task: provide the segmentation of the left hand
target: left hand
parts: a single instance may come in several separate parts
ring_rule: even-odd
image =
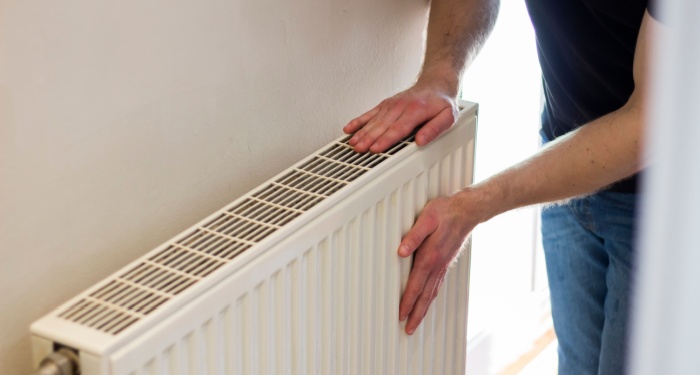
[[[348,134],[355,133],[348,142],[357,152],[362,153],[366,152],[379,153],[387,150],[409,134],[417,127],[421,127],[414,140],[419,147],[428,144],[453,125],[458,115],[458,108],[456,98],[457,90],[449,87],[442,79],[422,76],[414,86],[383,101],[376,107],[348,123],[342,130]]]
[[[423,209],[411,230],[402,239],[398,252],[400,257],[407,257],[416,252],[416,256],[409,277],[406,288],[401,299],[399,309],[399,319],[403,321],[408,319],[405,328],[407,334],[412,334],[421,322],[426,314],[431,303],[436,297],[450,265],[457,257],[468,235],[479,222],[476,215],[470,214],[477,202],[467,190],[449,197],[443,197],[432,200]]]

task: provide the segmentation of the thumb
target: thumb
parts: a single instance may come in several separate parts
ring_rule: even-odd
[[[451,127],[454,123],[456,119],[451,107],[446,107],[432,119],[425,124],[418,132],[416,136],[416,142],[419,146],[423,146],[431,142],[435,139],[442,133]]]
[[[399,247],[398,252],[399,256],[403,257],[407,257],[414,253],[429,235],[431,235],[437,228],[437,220],[433,217],[426,214],[422,213],[418,218],[415,224],[403,238]]]

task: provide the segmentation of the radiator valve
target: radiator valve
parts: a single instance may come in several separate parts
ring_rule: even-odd
[[[77,375],[80,373],[79,368],[79,360],[76,352],[67,348],[62,348],[57,351],[52,353],[43,360],[40,365],[38,370],[34,375]]]

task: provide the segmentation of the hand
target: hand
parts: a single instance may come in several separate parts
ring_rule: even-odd
[[[407,136],[417,127],[424,124],[416,135],[416,143],[420,146],[426,145],[452,126],[457,117],[456,91],[448,89],[438,80],[423,79],[419,81],[411,88],[383,101],[376,107],[348,123],[342,130],[348,134],[355,133],[348,143],[358,152],[363,153],[369,151],[373,153],[379,153],[385,151]]]
[[[407,334],[412,334],[425,316],[431,303],[436,297],[450,264],[457,259],[463,244],[472,230],[481,220],[477,219],[474,202],[479,202],[473,198],[472,192],[466,190],[450,197],[433,199],[425,206],[411,230],[405,235],[399,247],[398,253],[402,257],[407,257],[417,251],[409,278],[399,306],[399,319],[403,321],[408,319],[405,328]]]

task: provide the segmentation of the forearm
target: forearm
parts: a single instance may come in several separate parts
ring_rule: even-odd
[[[406,257],[415,254],[412,270],[400,303],[399,316],[401,320],[407,319],[406,332],[411,335],[426,313],[429,305],[435,297],[450,263],[454,261],[469,233],[480,223],[508,210],[532,204],[557,201],[593,192],[639,171],[645,165],[642,161],[643,118],[641,109],[646,108],[647,45],[648,41],[646,35],[660,26],[646,13],[638,37],[633,69],[634,89],[625,105],[621,108],[551,142],[536,155],[482,182],[449,197],[441,197],[431,200],[424,208],[413,226],[403,238],[398,250],[399,256]],[[421,131],[432,124],[432,119]]]
[[[534,156],[470,188],[470,192],[479,194],[483,208],[480,222],[514,208],[540,203],[554,202],[591,193],[629,176],[640,170],[644,166],[641,161],[643,132],[641,111],[638,105],[628,105],[551,142]]]
[[[367,112],[352,120],[342,130],[353,135],[348,142],[357,152],[362,153],[369,151],[375,153],[383,152],[420,126],[415,138],[418,145],[422,146],[428,144],[453,124],[458,114],[456,98],[459,92],[460,82],[463,71],[482,45],[493,26],[497,15],[499,0],[432,0],[428,26],[428,32],[425,56],[421,73],[416,83],[411,87],[383,101]]]
[[[446,85],[445,89],[456,97],[459,90],[459,81],[464,70],[483,44],[494,25],[498,12],[499,0],[432,0],[429,18],[425,57],[419,81],[424,80],[440,80]]]

